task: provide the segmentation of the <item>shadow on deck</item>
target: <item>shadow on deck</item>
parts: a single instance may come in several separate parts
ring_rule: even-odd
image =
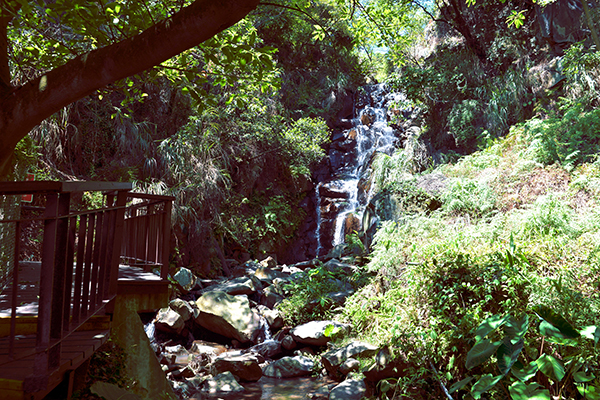
[[[64,380],[68,385],[68,396],[72,393],[74,371],[87,360],[110,336],[113,311],[118,296],[127,297],[136,296],[136,311],[149,311],[165,306],[168,301],[168,258],[169,254],[171,197],[130,193],[131,183],[83,182],[14,182],[0,184],[0,354],[0,391],[2,399],[42,399]],[[82,192],[104,191],[104,207],[93,209],[78,210]],[[21,195],[35,193],[37,207],[21,206]],[[41,261],[22,261],[24,257],[36,257]]]

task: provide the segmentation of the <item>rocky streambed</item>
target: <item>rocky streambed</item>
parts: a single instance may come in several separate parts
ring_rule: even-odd
[[[229,398],[276,399],[360,399],[381,379],[395,375],[394,365],[386,365],[386,348],[380,349],[366,342],[343,340],[351,334],[352,326],[334,320],[314,321],[297,326],[284,326],[284,321],[275,306],[284,299],[284,285],[316,266],[316,260],[291,266],[279,265],[270,257],[260,262],[248,262],[233,269],[230,279],[203,280],[198,278],[188,269],[182,267],[172,278],[180,294],[170,302],[169,307],[161,309],[146,325],[146,330],[156,354],[176,393],[183,399]],[[341,270],[351,275],[357,267],[334,258],[328,260],[321,268]],[[360,370],[361,358],[375,358],[381,361],[368,363],[371,367],[363,373],[366,379],[358,379],[354,373]],[[353,291],[348,289],[329,295],[341,305]],[[346,343],[338,346],[332,344],[334,337],[336,343]]]

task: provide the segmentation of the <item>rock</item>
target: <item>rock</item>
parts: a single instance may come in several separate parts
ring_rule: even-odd
[[[169,333],[175,333],[179,334],[183,329],[185,325],[185,321],[180,314],[170,308],[161,308],[157,314],[155,320],[155,325],[158,330]]]
[[[375,120],[375,116],[370,114],[370,113],[365,112],[360,116],[360,120],[362,124],[366,126],[370,126],[374,121]]]
[[[371,382],[379,382],[380,380],[392,377],[397,377],[404,376],[408,366],[404,360],[400,358],[393,359],[389,348],[385,345],[377,354],[375,358],[376,362],[373,366],[366,371],[362,371],[366,379]]]
[[[254,276],[260,280],[270,285],[274,280],[278,278],[283,278],[287,276],[280,271],[274,270],[271,268],[261,266],[254,272]]]
[[[262,295],[260,299],[260,303],[272,310],[279,302],[283,301],[284,297],[279,293],[277,288],[270,286],[264,289]]]
[[[377,347],[365,342],[354,341],[338,349],[332,349],[323,354],[321,360],[323,365],[330,375],[336,377],[340,371],[341,365],[347,360],[351,358],[362,357],[369,357],[375,355],[378,349]],[[342,372],[345,376],[347,374]]]
[[[279,378],[287,378],[303,376],[311,373],[315,363],[309,358],[302,356],[296,356],[294,357],[284,357],[275,361],[264,368],[263,373],[265,376]]]
[[[340,273],[340,269],[345,275],[350,276],[354,274],[357,268],[357,267],[346,263],[340,262],[338,259],[334,258],[324,263],[323,267],[329,271],[335,273]]]
[[[283,318],[278,310],[274,309],[273,310],[263,305],[259,305],[257,308],[261,314],[266,320],[271,330],[275,331],[283,327],[284,322]]]
[[[200,312],[195,321],[204,328],[229,338],[235,339],[242,343],[252,342],[257,338],[260,333],[261,323],[260,317],[256,311],[250,308],[249,301],[247,296],[232,296],[220,291],[211,291],[203,294],[196,302]]]
[[[260,261],[260,265],[265,268],[273,269],[274,268],[277,266],[277,261],[271,256],[268,257],[264,259],[265,260]]]
[[[353,358],[349,358],[340,365],[339,368],[340,373],[345,376],[354,371],[358,371],[360,367],[360,362],[357,360]]]
[[[295,349],[297,345],[292,336],[288,335],[286,335],[281,342],[281,346],[285,349],[289,351]]]
[[[361,230],[361,222],[359,218],[353,213],[349,213],[346,217],[344,221],[343,230],[344,228],[344,237],[353,233],[360,232]]]
[[[191,367],[187,366],[182,369],[179,369],[171,372],[174,379],[190,378],[196,376],[195,372]]]
[[[206,380],[201,387],[201,392],[205,395],[212,397],[216,397],[237,396],[245,390],[237,381],[231,372],[224,372]]]
[[[173,277],[173,278],[177,283],[181,290],[186,293],[192,290],[196,286],[197,280],[196,276],[192,272],[192,271],[186,268],[182,267]]]
[[[232,279],[220,284],[214,285],[204,290],[204,293],[211,291],[221,291],[226,293],[230,295],[250,295],[256,292],[256,289],[253,280],[248,277],[245,276]]]
[[[345,381],[334,387],[331,391],[329,395],[329,400],[359,400],[366,395],[366,385],[364,380],[357,380],[351,379]]]
[[[190,319],[194,316],[194,309],[189,302],[183,300],[178,298],[175,298],[169,303],[169,307],[180,315],[184,321],[188,321]]]
[[[336,198],[345,199],[349,197],[350,193],[345,190],[340,182],[335,181],[331,182],[325,183],[320,186],[319,193],[322,198]]]
[[[345,334],[349,332],[349,327],[350,326],[333,321],[311,321],[311,322],[298,326],[291,331],[291,334],[294,340],[298,343],[317,346],[324,346],[333,338],[330,336],[326,336],[325,332],[328,326],[333,325],[335,329],[339,329],[338,333]]]
[[[318,262],[318,259],[312,259],[314,260],[305,261],[294,264],[293,266],[300,269],[300,270],[304,270],[307,268],[316,266]]]
[[[245,351],[258,354],[266,358],[273,358],[281,353],[281,343],[277,341],[273,340],[268,340],[264,342],[251,347]]]
[[[226,353],[216,358],[211,367],[213,374],[217,374],[228,371],[232,373],[242,381],[252,381],[250,382],[258,381],[262,376],[262,371],[257,357],[252,354],[248,354],[229,356]]]

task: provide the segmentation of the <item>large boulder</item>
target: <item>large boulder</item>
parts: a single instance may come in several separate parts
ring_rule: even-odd
[[[338,349],[332,349],[322,355],[322,360],[323,365],[330,374],[335,377],[340,371],[340,366],[347,360],[351,358],[364,357],[369,357],[375,355],[378,349],[377,347],[366,342],[354,341]]]
[[[196,302],[199,310],[199,314],[194,321],[206,329],[224,336],[230,338],[237,340],[242,343],[253,342],[260,336],[262,323],[259,314],[253,309],[251,309],[247,296],[232,296],[224,292],[218,291],[212,291],[203,294]]]
[[[303,376],[311,373],[315,363],[309,358],[302,356],[296,356],[294,357],[284,357],[275,361],[264,368],[263,373],[265,376],[279,378],[287,378]]]
[[[358,380],[350,379],[341,383],[332,389],[329,395],[329,400],[359,400],[363,398],[366,394],[366,385],[364,380]]]
[[[323,346],[333,339],[333,335],[346,334],[349,332],[349,325],[343,324],[333,321],[311,321],[311,322],[298,326],[291,330],[291,337],[298,343],[317,346]],[[333,332],[327,332],[330,335],[326,335],[326,330],[327,331],[332,329],[328,326],[333,326]]]
[[[252,354],[246,354],[230,356],[226,353],[216,358],[212,365],[212,371],[214,375],[228,371],[232,373],[242,381],[258,381],[262,376],[262,370],[259,364],[259,359]]]

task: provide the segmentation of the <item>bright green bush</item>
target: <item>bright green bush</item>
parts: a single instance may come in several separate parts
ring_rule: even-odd
[[[441,196],[443,210],[451,214],[468,216],[476,218],[490,215],[495,210],[496,195],[488,185],[483,182],[467,179],[455,179]]]

